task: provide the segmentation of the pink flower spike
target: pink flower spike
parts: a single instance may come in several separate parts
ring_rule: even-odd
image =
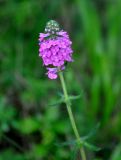
[[[40,33],[39,38],[39,55],[42,59],[45,66],[49,67],[50,66],[55,68],[50,68],[53,70],[51,70],[47,68],[48,70],[47,74],[50,79],[55,79],[57,78],[58,66],[60,69],[63,65],[64,67],[65,62],[71,62],[73,61],[72,56],[73,50],[72,52],[71,44],[72,44],[71,40],[70,40],[67,32],[62,30],[60,30],[58,23],[54,21],[50,21],[48,24],[50,25],[46,25],[45,32],[47,33]],[[54,69],[56,69],[56,73],[55,71]]]

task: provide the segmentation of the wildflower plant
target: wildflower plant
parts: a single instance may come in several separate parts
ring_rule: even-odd
[[[68,95],[66,86],[64,78],[63,73],[66,67],[66,63],[70,62],[74,62],[73,61],[72,55],[73,51],[71,47],[72,42],[71,41],[68,34],[65,31],[61,30],[59,25],[56,21],[52,20],[50,20],[46,25],[45,29],[45,33],[40,33],[39,38],[39,55],[42,59],[43,60],[43,64],[46,68],[47,69],[47,73],[46,73],[49,79],[56,79],[59,77],[60,79],[64,95],[64,101],[67,107],[67,109],[71,124],[75,135],[76,139],[75,143],[80,150],[80,155],[81,153],[82,160],[86,160],[86,155],[84,150],[83,145],[87,147],[92,148],[95,150],[99,149],[97,148],[84,141],[83,140],[80,136],[77,128],[76,125],[72,111],[71,106],[71,99],[77,99],[78,96],[70,96]]]

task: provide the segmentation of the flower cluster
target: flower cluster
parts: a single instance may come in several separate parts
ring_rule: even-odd
[[[64,31],[59,29],[58,23],[52,20],[47,24],[47,25],[45,29],[46,33],[40,33],[39,38],[39,56],[42,58],[43,62],[44,65],[47,66],[47,70],[48,70],[47,74],[50,79],[55,79],[57,78],[57,74],[58,70],[62,70],[66,67],[64,67],[65,62],[73,62],[72,55],[73,50],[72,52],[71,46],[72,42],[71,42],[67,33],[67,32]]]

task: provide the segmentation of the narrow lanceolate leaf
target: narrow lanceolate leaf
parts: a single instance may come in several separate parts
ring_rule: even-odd
[[[93,151],[97,151],[101,150],[101,148],[87,142],[84,142],[83,145],[89,149]]]
[[[62,103],[65,103],[65,99],[64,98],[60,98],[62,99],[58,100],[55,102],[51,104],[48,105],[50,106],[57,106]]]
[[[89,149],[93,151],[99,151],[101,148],[94,145],[88,142],[84,141],[81,139],[81,141],[80,145],[83,146],[84,146]],[[60,147],[69,146],[76,146],[77,144],[77,140],[73,140],[71,141],[60,143],[59,143],[54,144]]]
[[[99,123],[94,127],[96,128],[94,128],[89,132],[90,133],[85,136],[81,137],[81,139],[85,141],[86,140],[94,136],[97,132],[100,126],[100,123]]]
[[[75,95],[69,96],[69,100],[75,100],[81,98],[82,95],[81,94],[79,95]]]
[[[63,95],[60,96],[63,97],[59,100],[58,100],[55,102],[51,104],[48,105],[50,106],[56,106],[62,103],[66,103],[65,99]],[[73,96],[69,96],[69,101],[75,100],[80,98],[81,97],[81,93],[80,95],[75,95],[77,96],[71,95]]]
[[[77,159],[77,155],[79,150],[80,149],[76,146],[75,145],[71,154],[71,160],[76,160]]]

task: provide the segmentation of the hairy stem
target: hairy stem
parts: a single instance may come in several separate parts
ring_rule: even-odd
[[[67,108],[67,109],[69,116],[72,127],[77,140],[78,145],[80,146],[80,151],[82,159],[82,160],[86,160],[86,157],[84,149],[82,146],[82,142],[79,135],[78,129],[77,129],[73,114],[71,109],[71,105],[67,91],[66,85],[64,79],[63,74],[60,70],[59,73],[59,75],[61,83],[63,90],[64,95]]]

